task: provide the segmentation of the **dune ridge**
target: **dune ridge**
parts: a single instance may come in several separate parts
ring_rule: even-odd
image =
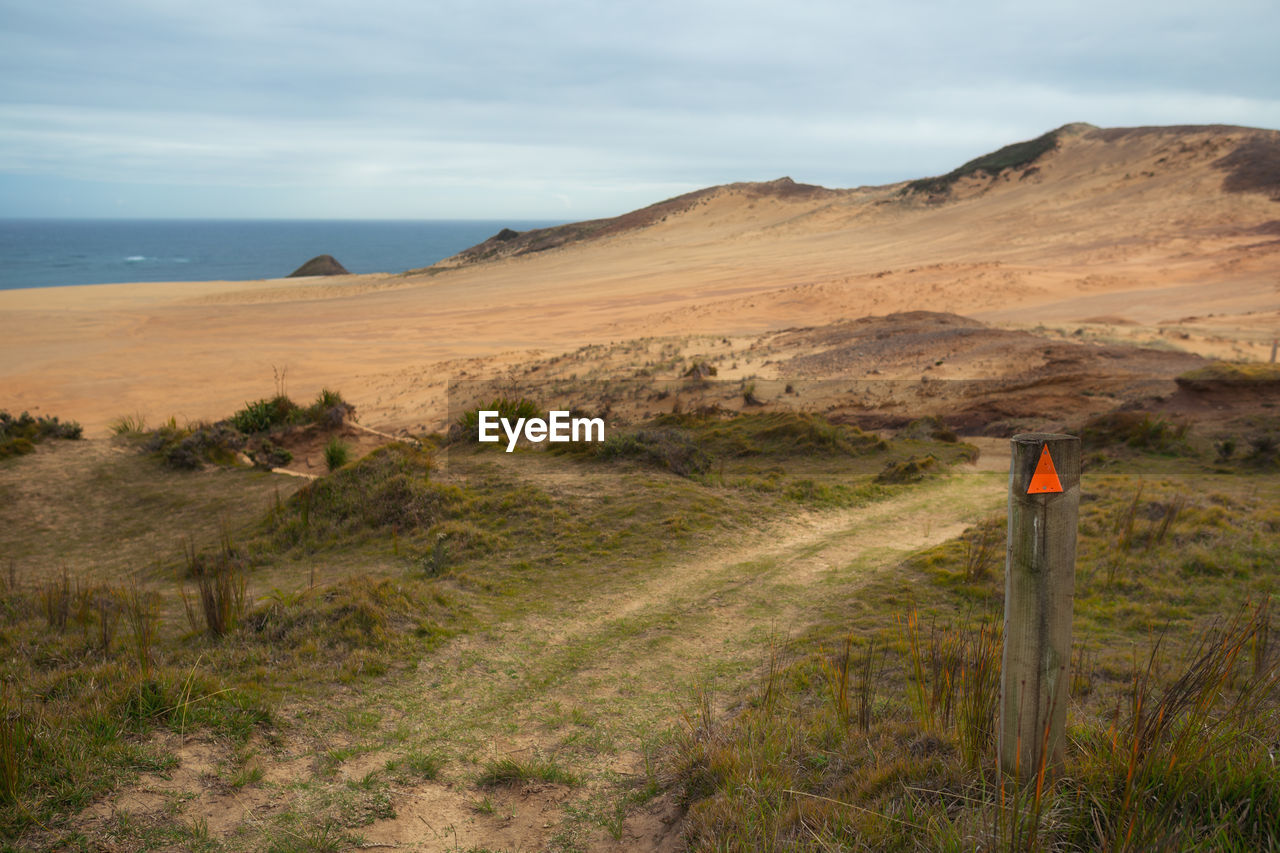
[[[339,386],[372,426],[418,429],[443,414],[442,383],[456,371],[498,373],[537,354],[652,335],[743,335],[917,309],[950,312],[1009,327],[1090,327],[1096,334],[1222,356],[1265,358],[1280,327],[1280,176],[1280,131],[1220,126],[1102,129],[1068,124],[1035,157],[1011,166],[972,169],[949,180],[945,188],[900,184],[834,190],[782,180],[709,187],[612,219],[494,238],[435,266],[398,275],[340,276],[324,280],[70,287],[0,293],[0,406],[73,417],[95,432],[125,412],[194,419],[216,417],[271,391],[272,368],[285,366],[298,394]]]

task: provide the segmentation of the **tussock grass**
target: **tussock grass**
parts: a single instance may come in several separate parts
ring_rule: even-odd
[[[190,542],[186,547],[186,575],[195,580],[196,590],[190,596],[185,585],[180,590],[187,618],[192,630],[199,630],[203,619],[203,626],[211,638],[220,638],[232,630],[243,614],[246,606],[247,579],[244,574],[244,560],[233,545],[229,535],[225,531],[218,551],[211,556],[199,553]]]
[[[435,595],[425,595],[420,587],[386,578],[377,579],[364,575],[355,575],[328,586],[322,591],[289,596],[270,596],[244,617],[244,630],[249,638],[272,648],[300,651],[313,647],[347,653],[356,649],[383,649],[391,647],[399,636],[437,637],[447,635],[440,623],[448,613],[444,603]]]
[[[110,423],[109,428],[113,435],[120,436],[137,435],[146,432],[146,417],[140,413],[120,415]]]
[[[506,757],[486,762],[476,780],[476,784],[482,787],[493,787],[534,782],[544,782],[569,786],[576,786],[582,784],[579,776],[563,767],[555,760],[543,757],[524,759]]]
[[[324,455],[327,471],[332,472],[347,464],[350,454],[350,447],[344,442],[335,436],[326,443],[324,450]]]
[[[984,525],[906,562],[902,576],[867,590],[845,618],[794,642],[795,662],[769,671],[743,709],[722,720],[705,710],[687,718],[669,769],[689,810],[688,836],[691,850],[972,849],[1025,850],[1273,849],[1280,844],[1280,780],[1270,748],[1280,737],[1280,658],[1270,631],[1280,555],[1274,484],[1261,496],[1246,482],[1218,479],[1222,492],[1154,479],[1139,485],[1124,475],[1090,477],[1081,511],[1075,626],[1077,645],[1065,773],[1021,787],[996,771],[995,740],[1000,654],[1001,569],[972,570]],[[1188,584],[1188,576],[1221,565],[1219,585]],[[835,654],[825,647],[831,634],[844,637]],[[1124,555],[1123,570],[1108,569],[1117,552]],[[880,614],[887,609],[899,615],[890,625]]]

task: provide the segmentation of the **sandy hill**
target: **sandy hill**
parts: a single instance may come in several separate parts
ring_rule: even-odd
[[[324,280],[74,287],[0,293],[0,379],[7,407],[59,413],[97,429],[123,413],[199,418],[220,415],[272,390],[272,366],[286,366],[295,392],[338,386],[376,426],[418,427],[443,414],[442,383],[451,376],[489,374],[578,346],[650,336],[719,335],[734,337],[919,309],[956,313],[1001,326],[1060,329],[1063,335],[1147,343],[1225,356],[1264,358],[1280,325],[1280,132],[1223,126],[1111,129],[1072,125],[978,158],[943,176],[886,186],[833,190],[780,181],[709,188],[615,218],[522,234],[508,231],[435,267],[398,275],[342,276]]]

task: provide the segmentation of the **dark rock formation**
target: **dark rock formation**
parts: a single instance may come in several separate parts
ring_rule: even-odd
[[[345,275],[350,274],[348,270],[331,255],[325,254],[310,259],[287,277],[299,277]]]

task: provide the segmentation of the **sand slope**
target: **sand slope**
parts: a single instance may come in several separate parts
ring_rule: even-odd
[[[961,178],[947,194],[904,192],[904,185],[831,191],[785,183],[729,185],[692,194],[620,226],[589,229],[591,236],[523,253],[453,261],[410,274],[187,284],[100,285],[0,293],[0,407],[78,418],[93,433],[123,413],[194,419],[217,417],[273,390],[273,368],[287,368],[290,394],[306,397],[325,385],[341,389],[370,425],[414,428],[442,414],[441,382],[463,370],[493,372],[533,351],[553,354],[587,344],[651,335],[746,334],[913,309],[954,312],[1010,326],[1083,325],[1134,340],[1160,339],[1206,353],[1264,358],[1280,323],[1280,132],[1215,126],[1124,130],[1069,129],[1055,149],[1028,165]]]

